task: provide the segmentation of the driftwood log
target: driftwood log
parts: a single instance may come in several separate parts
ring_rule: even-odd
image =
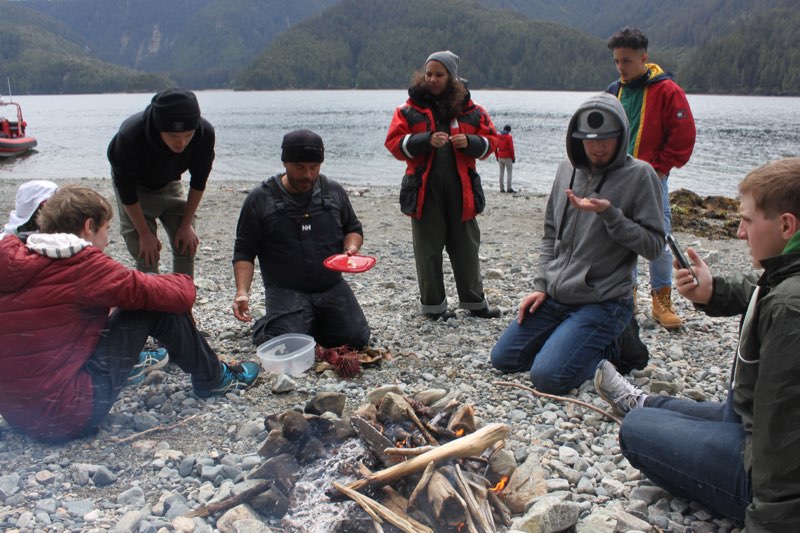
[[[439,446],[430,451],[351,483],[347,487],[354,490],[361,490],[367,487],[377,488],[393,482],[404,477],[422,470],[431,462],[437,464],[450,459],[469,457],[478,455],[498,441],[507,438],[510,433],[510,428],[507,424],[493,423],[482,428],[473,433]]]
[[[426,497],[436,523],[443,524],[450,526],[456,526],[463,522],[467,509],[465,501],[461,498],[456,490],[444,475],[438,471],[434,471],[426,487]]]

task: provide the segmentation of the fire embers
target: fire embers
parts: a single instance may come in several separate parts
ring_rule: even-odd
[[[500,524],[510,526],[510,513],[498,495],[516,466],[512,456],[501,448],[511,429],[503,424],[488,424],[480,428],[472,406],[451,401],[438,409],[433,409],[397,391],[385,393],[379,397],[373,396],[372,403],[360,407],[350,419],[357,434],[386,468],[374,473],[362,466],[363,479],[346,485],[334,482],[334,487],[363,507],[376,522],[387,521],[405,531],[468,532],[494,532]],[[379,488],[384,492],[381,502],[358,491]]]

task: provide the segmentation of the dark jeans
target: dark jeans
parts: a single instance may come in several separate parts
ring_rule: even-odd
[[[744,521],[746,509],[752,499],[751,481],[743,466],[743,452],[745,432],[738,416],[734,413],[730,402],[702,402],[657,396],[648,396],[644,407],[630,411],[625,417],[619,433],[622,452],[629,462],[655,483],[671,493],[700,503],[720,514],[740,522]]]
[[[140,353],[148,337],[152,336],[168,350],[170,361],[191,375],[192,383],[195,388],[206,389],[216,386],[221,381],[221,365],[215,353],[195,326],[189,314],[178,314],[154,311],[127,311],[118,309],[112,315],[94,353],[83,367],[91,375],[93,388],[93,412],[86,431],[91,432],[99,425],[108,413],[123,388],[134,365],[138,362]]]
[[[288,333],[299,333],[313,336],[317,343],[325,347],[349,345],[356,349],[363,349],[368,343],[371,333],[368,323],[358,302],[347,283],[343,279],[327,291],[310,293],[275,287],[266,287],[265,296],[267,312],[265,316],[257,321],[253,327],[253,343],[259,345],[274,337]]]
[[[531,381],[539,391],[556,394],[566,393],[593,376],[596,366],[608,354],[607,349],[623,331],[632,317],[632,299],[621,299],[594,304],[576,305],[564,305],[549,297],[534,313],[526,316],[521,325],[517,321],[516,315],[490,352],[493,367],[505,372],[530,371]]]

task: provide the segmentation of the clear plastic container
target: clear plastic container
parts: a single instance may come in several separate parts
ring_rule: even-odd
[[[307,335],[295,333],[288,333],[271,339],[257,347],[257,354],[265,371],[276,373],[282,373],[294,376],[300,375],[313,365],[315,358],[315,349],[316,343],[313,337]]]

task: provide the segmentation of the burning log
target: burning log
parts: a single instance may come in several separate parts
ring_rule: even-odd
[[[467,504],[444,475],[438,471],[433,471],[431,478],[426,488],[426,495],[427,501],[431,508],[435,519],[438,523],[445,524],[449,526],[457,526],[464,521],[464,517],[467,510]]]
[[[361,480],[349,484],[348,488],[359,490],[368,487],[380,487],[424,469],[428,463],[433,462],[437,464],[450,459],[468,457],[478,455],[499,440],[505,439],[511,433],[508,424],[494,423],[488,425],[473,433],[439,446],[428,452],[378,472]]]
[[[474,407],[470,404],[465,404],[456,409],[447,425],[447,429],[460,436],[466,433],[473,433],[476,429],[476,424],[474,418]]]

